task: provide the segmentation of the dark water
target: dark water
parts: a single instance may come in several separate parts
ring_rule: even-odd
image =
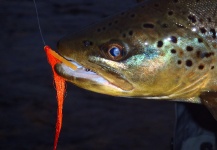
[[[0,9],[1,23],[0,38],[1,42],[0,46],[1,52],[0,66],[1,70],[0,87],[0,150],[12,150],[16,149],[29,150],[45,150],[52,149],[55,130],[56,112],[56,106],[55,91],[53,87],[51,69],[47,62],[43,49],[43,44],[40,37],[37,24],[33,2],[30,0],[0,0]],[[68,83],[68,91],[63,110],[64,115],[62,130],[59,141],[58,150],[122,150],[168,150],[173,131],[174,117],[174,104],[170,102],[135,99],[116,98],[93,93],[83,90]],[[55,49],[56,41],[69,32],[72,32],[93,22],[97,21],[118,11],[125,9],[136,3],[132,0],[108,0],[104,1],[100,0],[37,0],[39,15],[43,33],[46,43]]]

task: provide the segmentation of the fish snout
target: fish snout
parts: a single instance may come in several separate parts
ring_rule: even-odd
[[[74,56],[75,52],[73,52],[77,49],[74,45],[74,42],[71,42],[74,40],[70,40],[67,38],[63,38],[58,41],[56,46],[57,46],[58,53],[64,57],[71,57],[72,53]]]

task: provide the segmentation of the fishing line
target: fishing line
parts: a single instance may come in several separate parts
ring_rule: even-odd
[[[33,0],[33,1],[35,8],[37,18],[37,22],[40,34],[42,41],[45,47],[46,43],[45,45],[45,40],[44,40],[41,27],[40,22],[39,15],[36,2],[35,0]]]

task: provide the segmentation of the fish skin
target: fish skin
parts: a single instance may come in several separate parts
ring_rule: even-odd
[[[58,43],[58,50],[61,55],[70,60],[78,62],[83,68],[73,72],[80,72],[81,78],[78,74],[72,75],[73,70],[64,66],[64,64],[57,64],[55,68],[56,72],[70,82],[82,88],[96,92],[115,96],[179,100],[189,102],[200,103],[201,99],[199,97],[201,93],[207,93],[211,91],[217,91],[217,80],[216,51],[217,47],[216,43],[217,17],[217,0],[196,0],[192,1],[184,0],[150,0],[142,3],[127,11],[108,18],[101,22],[93,25],[77,33],[71,34],[61,39]],[[123,56],[114,61],[108,53],[108,48],[115,45],[120,46],[123,50]],[[91,72],[81,71],[85,68],[91,69]]]

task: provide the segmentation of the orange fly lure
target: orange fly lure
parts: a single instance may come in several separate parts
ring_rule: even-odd
[[[48,46],[45,46],[44,49],[46,53],[48,61],[52,68],[54,79],[55,87],[57,94],[57,105],[58,103],[57,110],[57,115],[56,126],[56,130],[54,142],[54,150],[56,150],[61,128],[62,126],[62,120],[63,114],[62,116],[63,103],[66,90],[65,81],[65,79],[57,75],[57,74],[54,70],[54,65],[58,63],[62,62],[74,70],[76,70],[77,67],[72,64],[65,59],[59,55]]]
[[[37,19],[38,25],[42,40],[45,46],[44,47],[45,52],[47,56],[48,61],[52,68],[53,75],[54,79],[55,87],[57,95],[57,114],[56,127],[56,131],[54,141],[54,150],[58,149],[57,148],[58,141],[62,125],[62,120],[63,114],[62,116],[63,103],[66,90],[66,84],[65,79],[59,76],[58,75],[55,71],[54,68],[55,64],[62,62],[63,63],[74,70],[78,69],[77,68],[77,67],[62,57],[54,51],[48,46],[45,45],[45,42],[43,37],[41,28],[39,18],[36,2],[37,1],[33,0],[35,8]]]

